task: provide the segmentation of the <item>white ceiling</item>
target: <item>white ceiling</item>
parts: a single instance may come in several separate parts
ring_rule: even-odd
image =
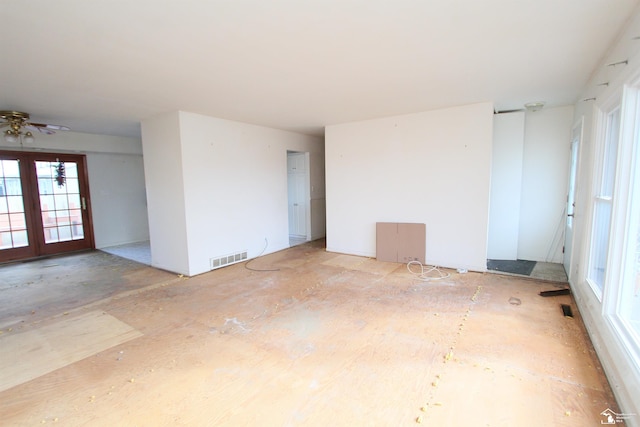
[[[543,100],[549,105],[571,105],[637,5],[639,0],[156,0],[0,0],[3,21],[0,27],[0,109],[30,112],[33,120],[65,125],[74,131],[129,136],[139,136],[139,121],[159,113],[180,110],[300,132],[322,134],[326,125],[492,100],[499,111],[522,108],[525,102]]]

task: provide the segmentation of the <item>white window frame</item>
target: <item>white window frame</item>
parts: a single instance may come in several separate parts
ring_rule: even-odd
[[[611,236],[609,247],[608,272],[605,287],[603,306],[603,314],[638,366],[640,366],[640,334],[627,320],[621,312],[624,295],[633,280],[630,276],[633,272],[628,267],[631,258],[635,255],[633,250],[636,246],[638,220],[633,221],[640,212],[640,200],[632,198],[633,193],[640,194],[640,157],[640,77],[632,83],[625,86],[621,106],[620,141],[618,149],[618,161],[616,169],[616,179],[612,212]]]
[[[616,171],[614,179],[613,198],[601,197],[601,192],[605,162],[605,150],[608,142],[609,124],[609,116],[618,109],[620,110],[620,119],[619,130],[621,129],[623,116],[622,90],[615,92],[596,109],[595,131],[596,139],[594,154],[594,170],[591,195],[589,205],[590,212],[589,243],[586,260],[587,264],[585,275],[586,281],[599,301],[603,304],[611,270],[611,249],[615,240],[612,227],[613,213],[615,208],[618,173],[617,169],[620,157],[620,130],[618,134],[618,147],[616,153]],[[593,258],[594,239],[596,238],[596,208],[597,202],[611,202],[611,215],[609,227],[609,237],[606,252],[605,274],[603,279],[602,288],[591,279],[591,273]]]

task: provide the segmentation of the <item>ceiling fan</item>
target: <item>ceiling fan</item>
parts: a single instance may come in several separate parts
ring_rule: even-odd
[[[64,126],[50,124],[34,123],[29,121],[30,115],[24,112],[10,111],[0,111],[0,128],[9,127],[4,133],[5,140],[9,143],[14,143],[18,142],[33,143],[35,139],[31,131],[27,130],[28,128],[36,129],[40,132],[46,134],[53,134],[57,131],[66,131],[70,130],[68,127]],[[23,127],[26,130],[23,132]]]

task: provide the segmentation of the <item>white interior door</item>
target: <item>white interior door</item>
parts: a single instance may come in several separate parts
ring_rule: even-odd
[[[308,176],[306,168],[306,158],[305,153],[288,153],[287,159],[288,171],[288,197],[289,235],[299,237],[307,238],[307,217],[308,205],[307,188]]]
[[[572,131],[571,151],[567,200],[566,215],[565,231],[563,263],[567,277],[571,280],[571,269],[573,238],[574,219],[575,209],[575,201],[576,183],[579,154],[579,148],[582,135],[582,121]]]

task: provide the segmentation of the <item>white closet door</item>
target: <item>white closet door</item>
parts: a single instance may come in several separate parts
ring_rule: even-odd
[[[289,224],[289,234],[292,235],[305,237],[307,233],[306,225],[307,209],[305,155],[302,153],[288,156],[288,202]]]

